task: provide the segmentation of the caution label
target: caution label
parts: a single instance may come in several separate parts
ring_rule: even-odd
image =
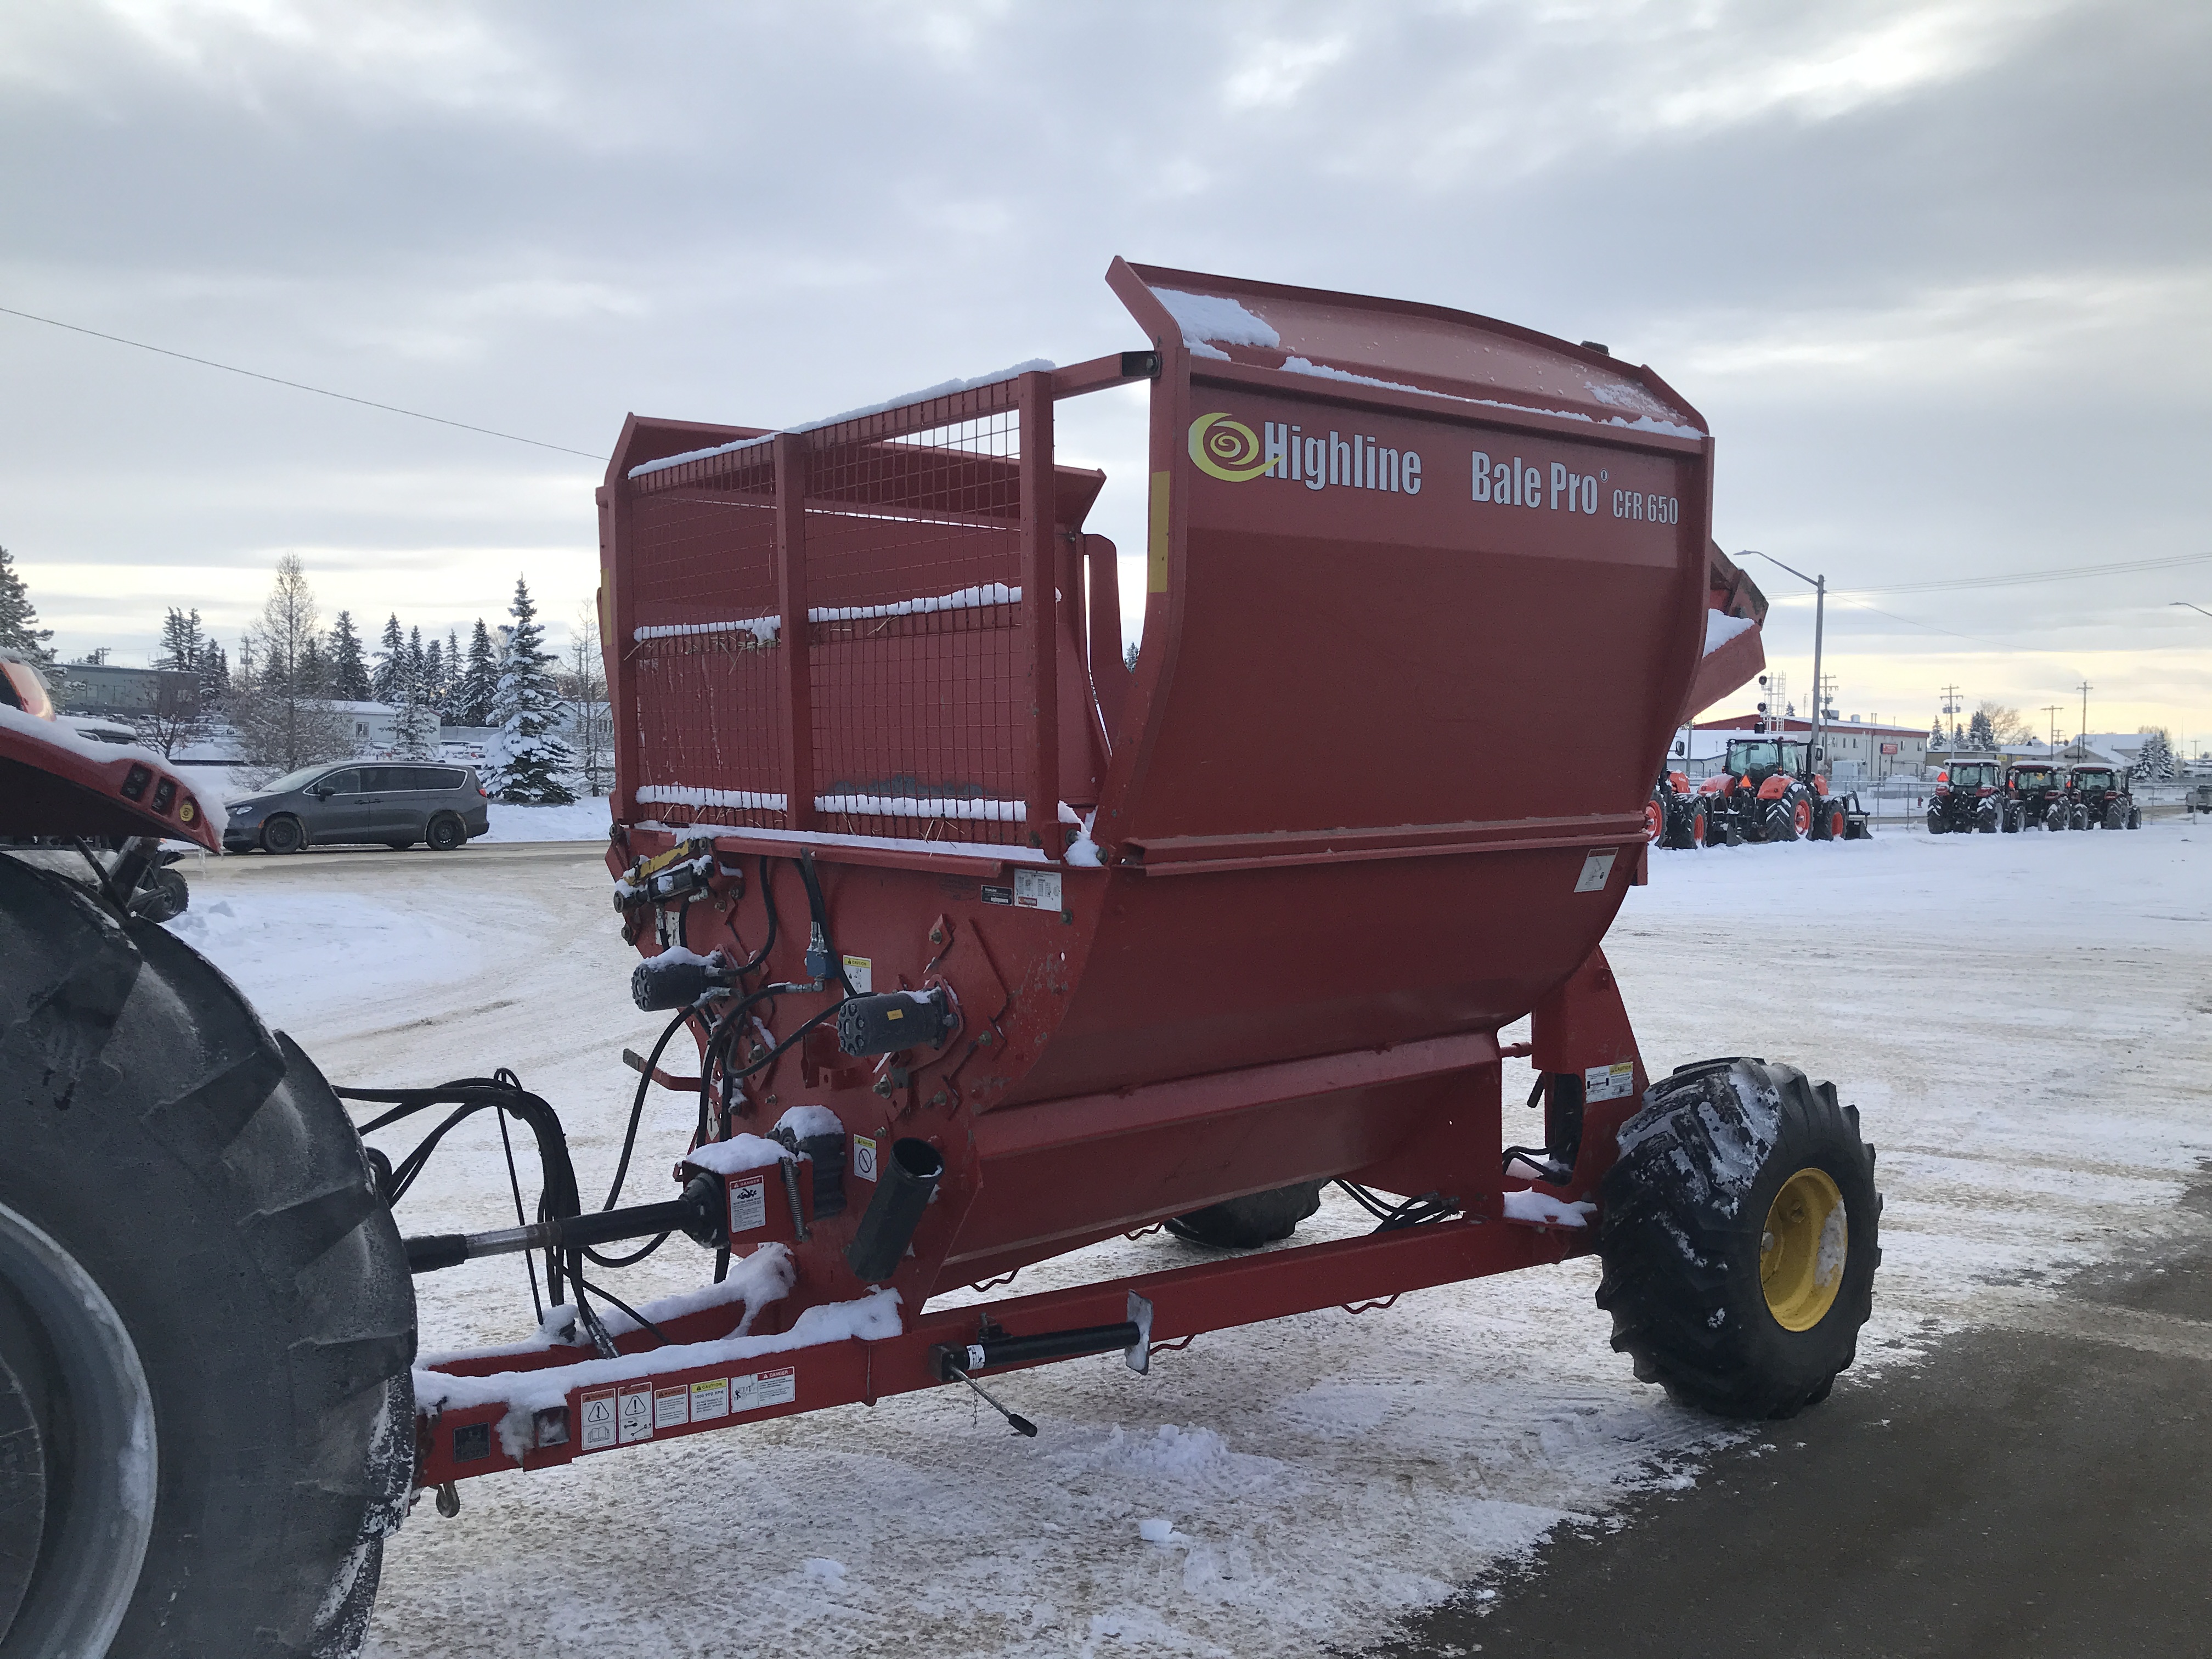
[[[625,1444],[650,1440],[653,1433],[653,1391],[649,1382],[621,1386],[618,1401],[618,1436],[620,1443]]]
[[[617,1443],[617,1390],[612,1388],[585,1390],[580,1396],[581,1433],[579,1449],[585,1453],[612,1448]]]
[[[1633,1089],[1634,1062],[1622,1061],[1606,1066],[1588,1067],[1585,1073],[1585,1100],[1591,1102],[1625,1097],[1632,1095]]]
[[[729,1385],[726,1377],[696,1382],[690,1385],[690,1421],[696,1423],[723,1418],[729,1414]]]
[[[728,1188],[729,1231],[733,1235],[762,1228],[766,1224],[765,1176],[755,1172],[732,1179]]]
[[[855,1135],[853,1139],[853,1153],[854,1172],[857,1179],[873,1182],[878,1179],[877,1165],[878,1148],[876,1139]]]
[[[842,958],[844,975],[853,992],[857,994],[869,994],[872,989],[872,965],[871,957],[848,954]]]
[[[744,1376],[729,1378],[732,1413],[795,1402],[795,1367],[785,1367]]]

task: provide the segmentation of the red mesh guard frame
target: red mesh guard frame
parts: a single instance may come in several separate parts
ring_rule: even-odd
[[[607,630],[618,715],[618,817],[889,837],[1028,844],[1031,735],[1024,570],[1021,423],[1012,380],[801,434],[745,443],[757,434],[631,422],[603,490],[603,559],[616,601]],[[1060,801],[1081,810],[1096,801],[1105,745],[1085,678],[1079,526],[1103,477],[1066,468],[1054,474],[1054,532],[1066,549],[1056,588],[1057,786],[1042,806],[1049,824]],[[633,477],[633,467],[690,447],[722,449]],[[800,512],[780,511],[779,481],[802,478]],[[797,654],[785,613],[804,608],[809,617]]]

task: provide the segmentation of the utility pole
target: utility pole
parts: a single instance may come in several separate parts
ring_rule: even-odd
[[[1954,750],[1959,744],[1959,730],[1956,718],[1963,707],[1960,689],[1954,684],[1949,684],[1942,689],[1943,699],[1942,706],[1943,713],[1952,720],[1951,743]]]
[[[2056,757],[2055,716],[2063,705],[2045,705],[2045,712],[2050,715],[2050,738],[2047,746],[2051,753],[2051,757],[2054,762]]]
[[[2087,714],[2087,696],[2093,686],[2085,679],[2079,687],[2082,698],[2081,723],[2077,730],[2077,746],[2085,740],[2088,727]],[[2081,757],[2085,761],[2088,758],[2085,750]]]
[[[1811,714],[1806,757],[1808,770],[1816,769],[1820,760],[1819,749],[1823,713],[1824,689],[1821,675],[1825,602],[1825,575],[1808,575],[1765,554],[1753,550],[1745,550],[1745,556],[1757,556],[1814,586],[1816,596],[1816,613],[1814,659],[1814,704]],[[1784,724],[1786,737],[1786,716]]]

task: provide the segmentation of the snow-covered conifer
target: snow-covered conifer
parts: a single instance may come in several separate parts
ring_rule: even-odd
[[[483,780],[491,797],[510,804],[566,805],[576,799],[562,777],[573,766],[570,751],[556,735],[565,714],[551,671],[556,659],[544,649],[544,634],[525,580],[519,576],[511,612],[515,623],[507,629],[492,716],[500,730],[488,746]]]

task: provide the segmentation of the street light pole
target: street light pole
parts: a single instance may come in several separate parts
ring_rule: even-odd
[[[1807,763],[1808,771],[1817,763],[1825,700],[1821,672],[1825,608],[1825,575],[1807,575],[1769,555],[1754,550],[1745,550],[1745,556],[1757,556],[1814,586],[1816,599],[1816,614],[1812,709],[1808,729]],[[1785,738],[1787,720],[1786,713],[1783,723]]]

